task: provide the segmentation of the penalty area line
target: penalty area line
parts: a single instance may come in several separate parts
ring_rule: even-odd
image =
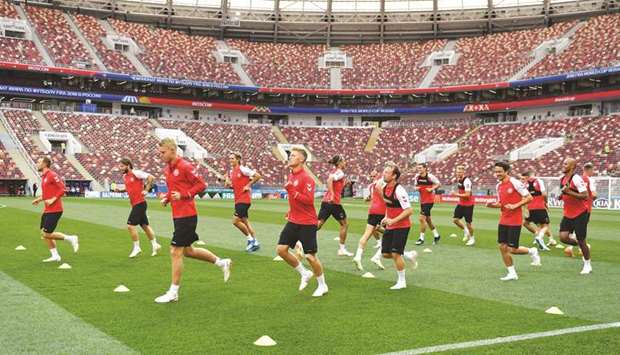
[[[387,355],[423,354],[437,352],[456,350],[507,343],[555,336],[593,331],[612,328],[620,328],[620,322],[613,322],[611,323],[606,323],[560,329],[542,332],[531,333],[502,337],[465,342],[440,345],[419,348],[383,354]]]

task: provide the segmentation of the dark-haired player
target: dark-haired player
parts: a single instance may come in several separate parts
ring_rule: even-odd
[[[498,198],[497,202],[488,203],[487,207],[501,209],[501,215],[498,227],[498,241],[500,253],[508,272],[507,275],[501,278],[502,281],[519,280],[515,267],[513,263],[512,254],[529,254],[532,259],[532,265],[536,266],[540,266],[541,262],[539,254],[536,248],[519,247],[519,241],[522,222],[522,207],[532,200],[532,197],[525,186],[518,180],[509,175],[510,165],[504,162],[496,162],[494,168],[494,174],[499,182],[496,187]]]
[[[55,230],[63,212],[62,196],[65,194],[65,186],[57,173],[51,170],[51,160],[47,157],[38,158],[37,165],[37,170],[42,173],[41,180],[42,195],[31,202],[37,206],[40,202],[44,202],[44,211],[41,217],[40,227],[42,239],[46,242],[52,256],[42,261],[45,262],[60,262],[61,258],[56,247],[56,240],[64,240],[70,243],[75,254],[79,251],[78,235],[66,235]]]
[[[116,189],[115,192],[127,192],[132,208],[129,216],[127,220],[127,228],[133,242],[133,248],[128,258],[134,258],[140,254],[141,250],[138,232],[136,226],[140,226],[144,231],[152,246],[152,250],[151,257],[156,255],[162,247],[157,243],[154,230],[150,227],[147,215],[147,203],[144,197],[153,186],[154,178],[152,175],[137,169],[133,169],[133,164],[131,160],[127,158],[122,158],[119,163],[119,169],[124,175],[125,190]]]
[[[345,167],[345,161],[341,156],[337,155],[328,161],[334,168],[330,173],[326,182],[327,190],[322,201],[318,217],[318,229],[320,230],[323,225],[330,216],[337,220],[340,225],[339,234],[339,245],[338,256],[353,256],[353,254],[347,250],[345,244],[347,236],[348,224],[346,213],[341,204],[341,198],[345,182],[345,175],[343,171]]]

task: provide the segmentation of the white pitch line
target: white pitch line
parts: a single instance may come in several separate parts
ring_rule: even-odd
[[[469,348],[514,342],[561,335],[586,332],[611,328],[620,328],[620,322],[614,322],[612,323],[607,323],[575,327],[542,332],[524,334],[518,335],[473,341],[440,345],[420,348],[384,354],[387,355],[423,354]]]

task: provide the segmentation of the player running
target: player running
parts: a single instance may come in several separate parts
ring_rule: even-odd
[[[42,173],[42,179],[41,186],[42,192],[41,196],[32,201],[32,205],[37,205],[41,202],[44,202],[44,211],[41,217],[40,225],[41,235],[43,239],[47,244],[51,254],[51,257],[43,260],[43,262],[61,262],[61,257],[57,251],[56,240],[64,240],[71,244],[75,254],[79,249],[78,235],[66,235],[60,232],[56,232],[55,230],[63,212],[62,196],[65,194],[65,186],[57,173],[51,170],[51,160],[47,157],[38,158],[37,165],[37,170]]]
[[[522,222],[522,207],[531,201],[532,197],[525,186],[518,180],[509,175],[510,169],[509,163],[501,162],[497,162],[494,166],[494,173],[499,182],[496,187],[498,198],[497,202],[488,203],[486,207],[502,209],[498,227],[498,241],[500,253],[504,263],[508,271],[507,275],[501,278],[502,281],[518,280],[518,276],[513,261],[511,254],[529,254],[532,259],[531,265],[536,266],[541,266],[541,261],[540,256],[536,248],[519,247],[519,241]]]
[[[453,216],[453,223],[458,227],[464,231],[464,236],[463,241],[465,241],[467,246],[471,246],[475,245],[474,229],[472,223],[473,219],[474,201],[472,194],[472,182],[470,178],[465,175],[465,168],[462,164],[456,167],[457,189],[452,195],[460,198],[455,208]],[[465,225],[461,222],[461,218],[465,220]]]
[[[241,164],[241,157],[240,153],[230,153],[229,160],[231,169],[225,184],[233,189],[234,197],[235,210],[232,222],[234,226],[238,228],[247,239],[246,252],[254,252],[260,250],[260,243],[255,237],[255,231],[249,221],[249,216],[248,212],[251,205],[251,186],[261,179],[261,175],[255,171]]]
[[[141,250],[138,231],[136,227],[139,225],[143,230],[150,241],[152,246],[152,251],[151,256],[156,256],[162,246],[157,243],[154,230],[150,227],[147,215],[147,204],[144,197],[153,186],[154,178],[152,175],[137,169],[133,169],[133,164],[129,158],[122,158],[119,163],[119,169],[124,175],[124,179],[125,189],[116,189],[115,192],[127,192],[132,208],[127,221],[127,228],[133,242],[133,248],[128,258],[134,258],[140,254]]]
[[[348,224],[346,213],[341,204],[341,197],[345,182],[345,175],[343,171],[345,165],[345,161],[341,156],[336,155],[328,162],[334,166],[333,171],[329,174],[326,185],[328,189],[323,198],[318,216],[318,231],[331,215],[337,220],[340,225],[339,234],[339,245],[338,256],[353,256],[353,254],[347,250],[345,244],[347,236]]]
[[[300,274],[301,280],[299,287],[300,291],[306,288],[313,275],[317,278],[318,286],[312,296],[320,297],[328,293],[328,287],[326,283],[322,265],[316,254],[318,250],[317,237],[317,216],[314,204],[315,183],[305,170],[305,163],[308,155],[305,150],[292,147],[287,166],[292,170],[284,187],[288,194],[289,210],[286,217],[288,221],[280,235],[277,248],[277,254]],[[306,258],[314,271],[307,270],[299,260],[289,252],[289,248],[294,248],[299,241],[301,244]]]
[[[419,191],[421,208],[419,220],[420,220],[420,236],[415,245],[423,245],[425,241],[425,233],[427,226],[430,228],[434,236],[433,244],[437,244],[441,238],[440,235],[432,221],[431,214],[431,209],[433,208],[435,196],[435,190],[440,186],[440,182],[435,175],[429,173],[427,165],[423,163],[416,166],[418,172],[414,179],[415,189]]]
[[[546,251],[550,250],[544,242],[544,236],[549,234],[549,244],[552,245],[556,242],[551,235],[549,229],[550,220],[548,212],[547,201],[547,193],[545,185],[543,181],[535,176],[531,171],[526,171],[521,174],[521,181],[526,187],[532,197],[532,201],[527,204],[528,214],[523,223],[523,226],[532,233],[533,233],[535,237],[534,241],[540,250]]]
[[[193,248],[192,244],[199,239],[196,230],[198,220],[194,197],[206,189],[206,185],[202,177],[198,176],[194,167],[187,161],[177,156],[177,144],[172,138],[164,138],[159,143],[159,149],[162,160],[167,164],[164,170],[168,192],[161,200],[162,207],[171,204],[174,226],[174,230],[170,248],[172,269],[172,280],[169,290],[163,295],[156,298],[155,303],[166,303],[178,301],[181,278],[183,270],[184,256],[212,263],[219,267],[224,273],[224,282],[227,282],[230,276],[232,261],[228,259],[221,259],[209,250],[201,248]]]
[[[396,268],[398,277],[397,282],[389,289],[396,290],[407,288],[405,269],[405,263],[403,256],[416,266],[417,253],[414,251],[405,252],[405,249],[411,225],[410,217],[413,212],[407,191],[397,182],[401,174],[399,167],[393,161],[386,164],[383,173],[383,181],[378,181],[377,186],[382,188],[383,197],[386,203],[386,215],[381,223],[386,228],[382,240],[382,246],[381,251],[384,258],[392,259]]]
[[[386,204],[383,198],[381,189],[376,187],[377,183],[382,181],[382,176],[376,171],[372,171],[371,178],[375,180],[368,186],[369,190],[369,196],[370,204],[368,212],[366,229],[359,242],[357,250],[353,260],[356,267],[359,271],[363,271],[363,267],[361,262],[363,253],[369,239],[373,235],[378,241],[382,232],[381,222],[385,216]],[[379,249],[371,259],[380,269],[385,269],[381,261],[381,250]]]
[[[563,171],[564,175],[561,180],[561,186],[562,188],[560,197],[563,202],[563,217],[560,226],[560,238],[562,242],[569,245],[565,250],[566,254],[572,256],[573,252],[573,246],[579,245],[583,258],[583,267],[581,274],[590,274],[592,271],[590,249],[586,241],[587,233],[587,227],[589,219],[589,198],[588,187],[581,176],[575,173],[577,163],[575,159],[571,158],[567,158],[564,162]],[[569,235],[574,232],[576,239]]]

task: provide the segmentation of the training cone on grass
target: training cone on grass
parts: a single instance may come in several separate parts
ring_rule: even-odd
[[[72,267],[68,264],[66,263],[61,264],[58,268],[59,269],[71,269]]]
[[[279,256],[274,257],[273,260],[274,261],[283,261],[284,259],[278,255]]]
[[[275,346],[277,343],[270,337],[266,335],[264,335],[254,342],[254,345],[261,346]]]
[[[456,238],[457,236],[457,235],[453,233],[448,236],[451,238]]]
[[[199,240],[195,242],[196,245],[200,245],[202,246],[207,244],[203,241],[201,240],[200,240]]]
[[[22,245],[20,245],[16,247],[15,250],[18,251],[23,251],[27,249]]]
[[[365,278],[375,278],[375,275],[370,272],[367,272],[363,274],[362,277]]]
[[[340,239],[339,237],[336,237],[332,240],[337,241],[341,240]]]
[[[425,253],[432,253],[432,250],[430,248],[426,248],[422,251]]]
[[[114,292],[120,293],[129,292],[130,290],[125,286],[121,284],[122,285],[120,285],[114,289]]]
[[[563,249],[566,247],[563,245],[558,243],[555,247],[557,249]]]
[[[550,314],[559,315],[563,315],[564,313],[557,307],[554,306],[549,308],[545,311],[545,313]]]

